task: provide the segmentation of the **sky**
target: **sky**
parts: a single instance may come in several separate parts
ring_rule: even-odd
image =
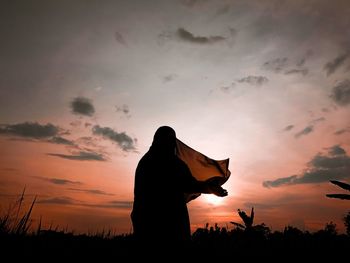
[[[2,1],[0,12],[0,208],[3,212],[26,187],[25,201],[27,205],[37,196],[32,218],[34,226],[41,216],[44,228],[51,225],[82,232],[112,229],[117,233],[132,232],[130,217],[133,199],[134,174],[138,161],[149,148],[155,131],[161,125],[173,126],[179,139],[207,156],[218,160],[230,158],[231,177],[224,185],[229,194],[224,198],[203,195],[188,204],[192,230],[209,223],[232,228],[230,221],[240,222],[236,209],[249,210],[254,205],[256,223],[263,223],[275,230],[282,230],[287,224],[311,231],[322,229],[327,222],[334,221],[340,231],[344,231],[342,217],[350,210],[348,201],[326,198],[327,193],[344,193],[340,188],[328,182],[332,179],[350,183],[350,5],[349,1],[303,0],[277,1],[203,0],[53,1],[36,0],[22,1]]]

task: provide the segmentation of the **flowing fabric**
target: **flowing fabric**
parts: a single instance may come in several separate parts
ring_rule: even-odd
[[[176,154],[180,159],[186,163],[190,170],[192,175],[196,180],[201,181],[205,181],[209,180],[216,177],[222,186],[229,178],[231,173],[228,168],[229,164],[229,158],[222,160],[216,160],[212,159],[197,151],[188,146],[178,139],[176,139]],[[187,194],[186,198],[188,202],[200,196],[200,193],[193,194]]]

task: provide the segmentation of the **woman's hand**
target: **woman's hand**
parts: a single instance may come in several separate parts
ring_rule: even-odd
[[[222,178],[218,177],[214,177],[204,182],[206,183],[208,188],[208,192],[212,194],[215,194],[216,196],[223,197],[228,195],[228,193],[226,189],[222,188],[220,184],[222,183]]]

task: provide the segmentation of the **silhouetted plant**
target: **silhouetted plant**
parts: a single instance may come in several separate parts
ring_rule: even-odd
[[[350,237],[350,210],[345,217],[344,215],[343,221],[344,221],[345,228],[346,226],[346,231],[347,235],[349,235]]]
[[[245,211],[243,211],[240,209],[238,209],[238,214],[242,220],[244,224],[243,226],[242,224],[235,222],[231,221],[230,223],[234,225],[239,229],[246,231],[252,232],[259,233],[266,237],[266,236],[270,234],[271,231],[269,227],[267,227],[264,223],[256,225],[254,225],[254,218],[255,214],[254,211],[254,207],[252,207],[251,211],[250,216],[247,215]]]
[[[244,223],[244,225],[241,224],[236,222],[231,221],[230,223],[234,225],[239,228],[244,229],[244,230],[252,228],[254,220],[254,209],[252,206],[251,212],[249,217],[244,211],[243,211],[239,209],[237,210],[240,217]]]
[[[326,196],[330,198],[334,198],[346,200],[350,200],[350,194],[327,194]],[[342,188],[343,189],[350,191],[350,184],[344,183],[339,181],[331,180],[330,182]]]
[[[324,230],[325,232],[326,233],[330,235],[337,235],[337,233],[336,224],[331,221],[332,222],[326,223]]]
[[[22,235],[26,235],[31,225],[31,221],[30,218],[34,205],[36,201],[36,196],[30,206],[29,210],[21,214],[22,204],[23,206],[25,191],[25,187],[21,195],[14,203],[15,204],[10,204],[8,210],[2,215],[0,215],[0,235],[9,234]]]

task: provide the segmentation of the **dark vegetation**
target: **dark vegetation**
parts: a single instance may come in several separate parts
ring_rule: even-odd
[[[339,234],[333,222],[327,223],[323,229],[312,233],[304,231],[292,226],[286,226],[283,231],[273,231],[264,224],[254,224],[254,208],[251,209],[250,216],[238,208],[238,212],[243,223],[230,222],[232,227],[219,227],[216,223],[213,227],[207,223],[204,228],[199,228],[193,233],[191,243],[182,248],[172,248],[171,244],[164,244],[158,240],[157,245],[148,244],[146,252],[143,246],[139,245],[132,234],[116,235],[109,231],[85,234],[75,234],[67,229],[49,227],[48,229],[42,229],[41,218],[36,227],[32,226],[31,214],[37,198],[34,198],[29,207],[24,210],[23,203],[25,192],[24,190],[19,199],[0,215],[0,245],[2,258],[9,258],[13,261],[20,259],[43,261],[52,261],[77,259],[82,260],[114,260],[124,262],[123,258],[130,260],[149,257],[167,260],[172,259],[188,259],[204,261],[222,259],[231,260],[240,259],[253,260],[286,261],[309,258],[314,259],[342,259],[347,261],[349,257],[350,241],[350,210],[343,218],[346,229],[346,234]]]

